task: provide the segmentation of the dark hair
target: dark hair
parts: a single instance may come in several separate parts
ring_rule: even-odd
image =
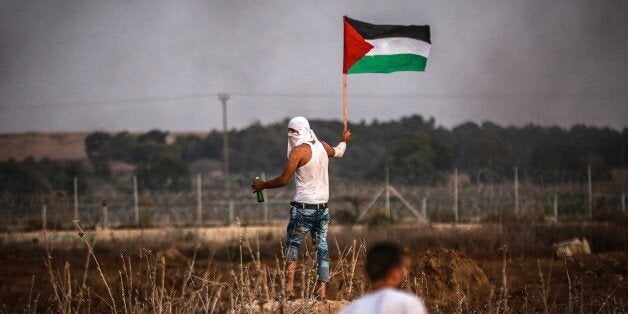
[[[376,244],[368,250],[366,258],[366,273],[373,282],[384,278],[389,275],[390,270],[402,264],[403,253],[399,246],[391,242],[381,242]]]

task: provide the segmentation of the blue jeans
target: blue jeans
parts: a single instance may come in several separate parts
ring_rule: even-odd
[[[298,259],[298,250],[302,243],[305,236],[308,232],[311,234],[317,254],[317,272],[318,280],[325,282],[329,281],[329,261],[327,239],[327,235],[329,220],[329,208],[321,209],[305,209],[292,207],[290,220],[287,228],[286,257],[286,261],[293,261]]]

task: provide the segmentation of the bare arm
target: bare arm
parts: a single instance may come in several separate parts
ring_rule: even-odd
[[[285,186],[289,183],[292,176],[296,170],[300,165],[305,164],[304,159],[305,161],[307,157],[309,152],[309,146],[305,145],[306,146],[301,145],[294,148],[291,152],[289,156],[288,161],[282,173],[277,177],[268,181],[254,181],[251,186],[254,192],[256,192],[265,189],[279,188]]]
[[[340,143],[339,145],[335,147],[331,147],[328,143],[324,142],[321,142],[327,153],[328,157],[335,157],[337,156],[337,152],[340,148]],[[342,132],[342,142],[348,142],[351,138],[351,134],[350,130],[347,130]],[[344,152],[344,147],[341,149],[343,150],[339,157],[341,157]],[[345,145],[347,144],[342,144]]]
[[[329,143],[323,142],[321,141],[322,144],[328,156],[329,157],[333,157],[335,153],[335,149],[328,144]]]

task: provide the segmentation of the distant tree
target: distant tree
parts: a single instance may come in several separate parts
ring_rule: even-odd
[[[51,187],[45,174],[40,171],[35,167],[22,163],[18,163],[13,158],[5,162],[0,162],[0,192],[4,192],[20,194],[28,194],[51,191]],[[27,163],[32,163],[32,159]]]
[[[172,145],[180,152],[181,157],[184,162],[188,162],[196,160],[202,158],[203,146],[203,141],[200,137],[193,135],[189,135],[185,136],[178,136]]]
[[[152,130],[148,132],[137,137],[137,141],[140,143],[147,143],[162,144],[166,144],[166,139],[168,135],[168,132],[164,132],[157,130]]]
[[[244,173],[257,173],[264,172],[275,173],[280,171],[285,164],[287,158],[286,154],[287,140],[287,127],[282,128],[278,127],[263,127],[257,124],[234,134],[231,138],[230,143],[230,168],[234,171]]]
[[[135,172],[142,187],[154,190],[181,191],[188,190],[191,186],[188,167],[177,154],[170,152],[162,152],[152,156],[148,164],[144,164],[138,167]]]
[[[134,162],[134,152],[137,146],[137,138],[127,132],[121,132],[112,137],[110,141],[111,149],[111,158],[117,160],[128,162]]]
[[[27,169],[32,172],[47,178],[45,180],[47,188],[53,190],[63,190],[68,194],[72,194],[74,190],[74,178],[76,177],[79,183],[78,186],[78,193],[83,193],[88,190],[86,182],[89,177],[88,169],[79,161],[55,161],[45,158],[40,161],[36,161],[31,156],[21,163],[15,164],[19,167]]]
[[[628,133],[625,128],[621,133],[612,129],[576,125],[569,129],[557,127],[546,127],[530,124],[523,127],[503,127],[491,122],[485,122],[480,125],[469,121],[450,129],[436,126],[436,120],[414,115],[391,121],[373,120],[370,124],[364,121],[349,125],[353,133],[353,138],[343,158],[330,163],[330,171],[334,177],[355,180],[382,180],[384,166],[389,165],[396,179],[406,182],[431,182],[443,177],[454,168],[464,171],[490,170],[497,179],[512,177],[513,167],[518,166],[521,179],[526,176],[557,177],[556,173],[573,172],[585,172],[587,164],[591,165],[596,174],[596,178],[607,178],[610,174],[610,169],[628,165]],[[135,137],[124,132],[112,136],[101,132],[94,133],[86,139],[86,150],[94,171],[103,178],[109,173],[107,164],[108,160],[123,160],[148,167],[156,155],[176,156],[185,164],[200,159],[222,160],[223,156],[223,132],[213,131],[203,138],[192,135],[179,137],[171,144],[166,143],[167,132],[153,130]],[[252,175],[263,171],[270,175],[280,172],[285,162],[287,118],[281,122],[265,126],[257,122],[244,129],[229,131],[230,167],[232,174]],[[320,139],[336,146],[343,126],[340,121],[311,120],[310,125]],[[393,171],[393,164],[400,169]]]
[[[104,178],[110,178],[111,172],[108,163],[111,158],[112,150],[111,142],[112,138],[108,133],[100,132],[95,132],[86,137],[85,142],[86,154],[96,174]]]
[[[222,159],[223,149],[223,134],[217,131],[213,131],[199,143],[201,145],[200,150],[200,157],[208,159]],[[230,134],[230,136],[234,137],[234,134]]]
[[[407,183],[418,184],[437,183],[443,181],[445,172],[451,170],[451,151],[442,143],[431,137],[426,133],[421,133],[408,139],[400,144],[388,157],[380,168],[380,178],[384,167],[389,167],[391,180]]]

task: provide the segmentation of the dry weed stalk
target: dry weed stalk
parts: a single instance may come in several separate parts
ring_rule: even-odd
[[[44,261],[49,277],[49,279],[53,289],[53,295],[55,303],[57,307],[58,312],[63,313],[67,313],[66,307],[61,299],[59,295],[59,285],[57,279],[53,272],[52,259],[52,250],[50,242],[49,243],[46,230],[45,228],[43,232],[44,240],[44,246],[46,253],[46,257]]]
[[[85,236],[84,232],[76,220],[73,222],[79,233],[83,239],[88,249],[88,252],[92,257],[96,266],[96,268],[110,297],[111,304],[109,304],[112,310],[117,313],[117,309],[115,300],[112,293],[111,289],[105,277],[99,262],[93,251],[93,246]]]
[[[493,299],[495,291],[495,286],[491,284],[490,290],[487,304],[488,302],[487,308],[488,306],[488,313],[492,313]]]
[[[355,272],[355,267],[357,263],[357,259],[359,258],[359,252],[356,245],[356,240],[354,240],[352,245],[351,248],[352,255],[351,262],[349,277],[349,285],[347,293],[348,296],[351,296],[353,287],[353,280]]]
[[[566,259],[563,259],[564,264],[565,268],[568,285],[568,305],[567,310],[569,313],[573,313],[573,309],[572,292],[572,284],[571,279],[567,265]]]
[[[359,281],[356,275],[356,268],[361,256],[364,257],[366,249],[365,241],[361,239],[359,240],[354,240],[351,245],[341,249],[336,240],[336,245],[339,255],[334,267],[330,274],[331,278],[342,276],[338,289],[338,298],[343,299],[353,299],[354,289],[357,285],[356,281],[363,285],[364,284],[363,280]]]
[[[605,307],[607,305],[608,301],[615,292],[619,287],[617,285],[613,290],[608,293],[603,302],[597,311],[596,314],[602,313],[602,311]]]
[[[504,245],[502,248],[503,253],[502,274],[502,296],[503,310],[504,314],[509,312],[508,301],[509,294],[508,289],[507,270],[506,272],[507,260],[507,253],[508,251],[507,246]]]
[[[61,273],[54,270],[53,264],[52,249],[47,240],[45,263],[53,290],[53,299],[57,312],[64,313],[89,312],[92,310],[92,297],[95,297],[108,307],[111,312],[137,313],[152,312],[160,313],[167,312],[192,312],[203,308],[205,312],[214,313],[218,308],[224,285],[219,277],[214,280],[209,280],[209,271],[197,277],[194,270],[196,251],[183,276],[184,279],[179,287],[167,285],[167,278],[166,273],[167,265],[165,256],[160,254],[153,256],[150,250],[142,249],[139,256],[139,271],[134,275],[131,258],[120,255],[122,267],[117,274],[120,281],[117,293],[109,283],[99,261],[94,252],[94,246],[86,237],[81,227],[75,222],[76,227],[88,250],[82,282],[78,283],[72,280],[70,264],[66,262]],[[98,276],[110,299],[103,298],[87,284],[90,260],[94,261]],[[29,297],[28,312],[36,311],[37,297],[34,302]],[[118,302],[123,306],[119,310],[117,306]],[[138,277],[136,285],[134,277]],[[113,296],[119,296],[118,300]]]
[[[26,312],[31,313],[36,313],[39,296],[39,294],[36,296],[34,301],[33,302],[32,296],[35,279],[35,275],[33,275],[31,281],[31,283],[29,291],[28,300],[26,310]]]

